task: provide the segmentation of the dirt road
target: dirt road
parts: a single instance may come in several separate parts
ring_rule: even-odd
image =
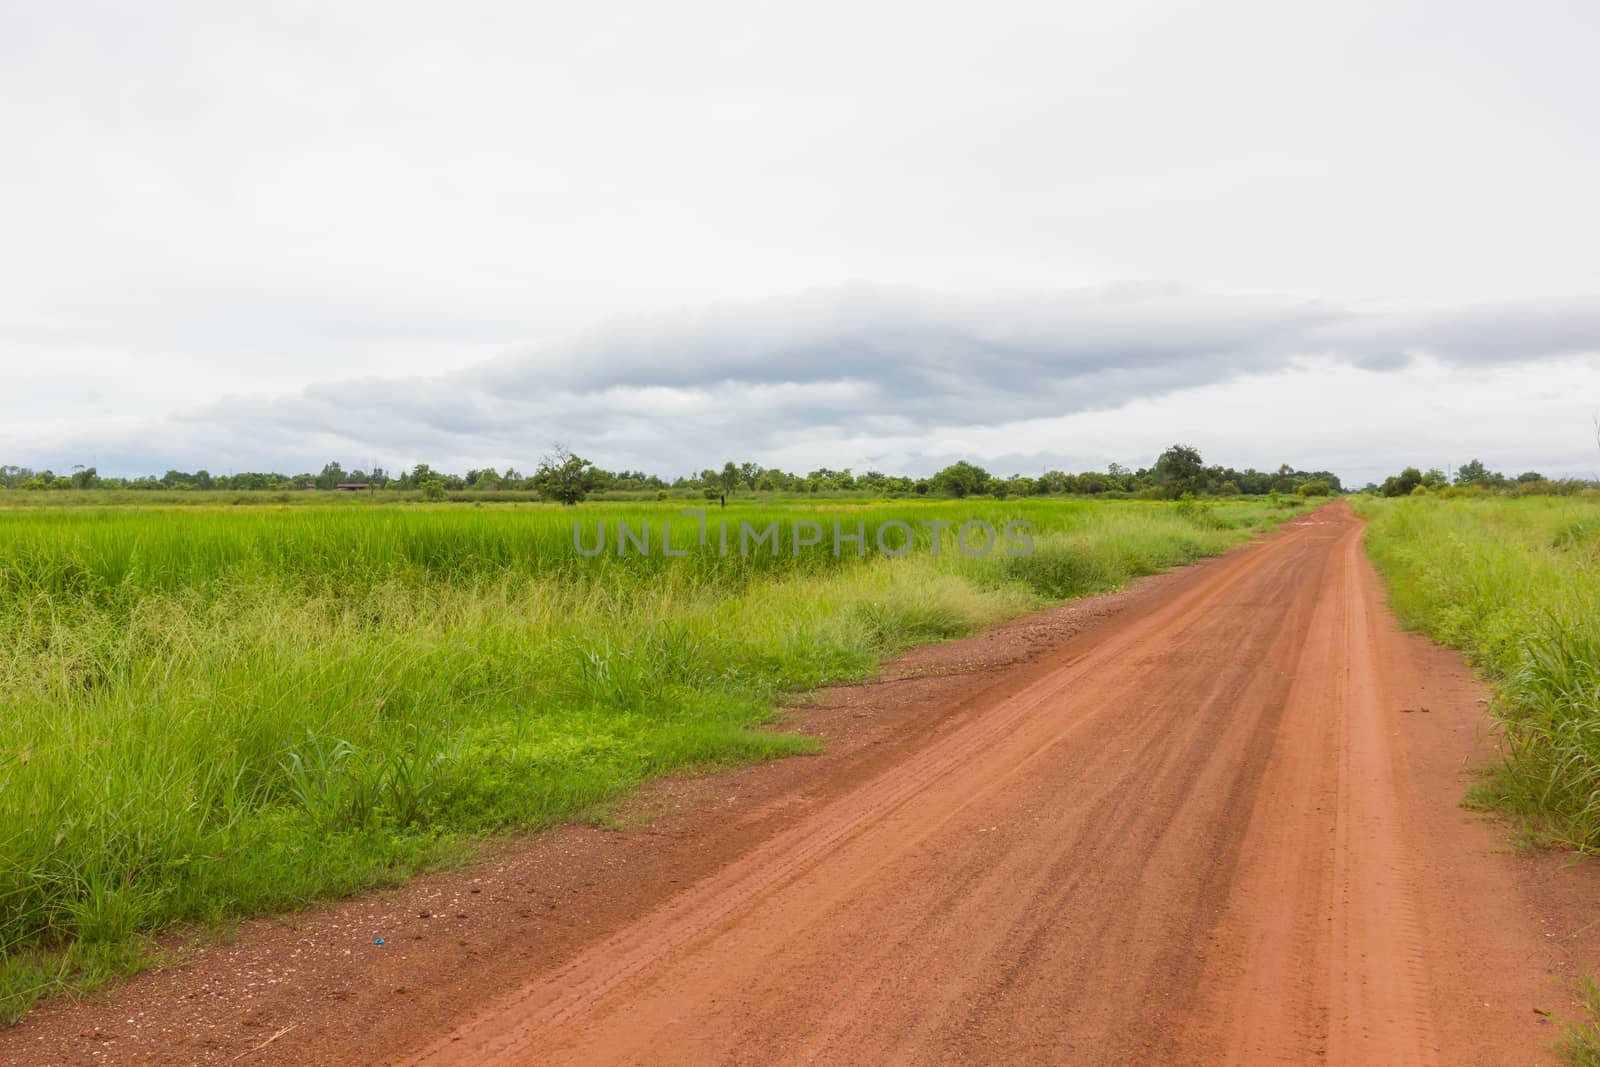
[[[1488,755],[1480,687],[1453,654],[1394,628],[1348,509],[1335,504],[1252,546],[1118,595],[1062,607],[978,638],[918,651],[879,684],[851,688],[809,721],[830,739],[828,754],[684,783],[684,808],[618,833],[576,827],[516,847],[464,875],[434,875],[392,895],[347,902],[304,917],[258,923],[183,969],[141,976],[107,1002],[48,1008],[0,1039],[0,1061],[485,1064],[932,1063],[1554,1063],[1552,1019],[1571,1009],[1560,982],[1600,960],[1595,871],[1507,848],[1507,831],[1458,807],[1469,773]]]
[[[1298,1062],[1369,1064],[1496,1062],[1539,1053],[1534,1008],[1506,1034],[1471,1008],[1490,989],[1497,1000],[1531,976],[1484,973],[1509,959],[1525,973],[1529,961],[1481,921],[1519,924],[1498,899],[1461,915],[1457,900],[1441,899],[1415,819],[1436,817],[1416,806],[1397,736],[1424,701],[1360,548],[1358,523],[1335,507],[1222,564],[1157,607],[1089,632],[1017,677],[978,696],[938,742],[803,818],[726,867],[568,961],[487,1005],[412,1058],[411,1063],[737,1063]],[[1461,945],[1473,946],[1471,971],[1459,971]]]

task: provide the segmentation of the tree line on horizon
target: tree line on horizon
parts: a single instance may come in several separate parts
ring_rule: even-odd
[[[317,473],[246,472],[216,475],[204,469],[128,478],[100,476],[94,467],[76,466],[67,474],[18,466],[0,466],[0,487],[13,490],[107,489],[122,490],[235,491],[331,489],[355,483],[378,489],[417,490],[434,494],[474,490],[534,492],[551,499],[572,500],[603,492],[686,492],[716,497],[748,493],[817,494],[868,492],[889,496],[1008,497],[1078,494],[1175,498],[1181,496],[1294,494],[1309,486],[1308,496],[1343,492],[1339,477],[1330,471],[1306,471],[1284,464],[1272,472],[1205,464],[1197,448],[1174,444],[1148,468],[1131,469],[1114,462],[1104,471],[1072,473],[1051,469],[1040,474],[1000,476],[968,461],[957,461],[927,478],[821,467],[803,475],[751,462],[733,463],[671,478],[635,470],[608,471],[559,446],[527,474],[512,467],[472,469],[462,474],[439,471],[424,462],[395,475],[379,467],[369,472],[330,461]]]
[[[1594,484],[1580,479],[1568,479],[1553,481],[1536,471],[1527,471],[1513,477],[1489,470],[1479,459],[1475,458],[1457,468],[1453,478],[1437,467],[1424,471],[1414,467],[1407,467],[1398,474],[1390,476],[1379,486],[1367,486],[1386,498],[1435,491],[1447,488],[1520,491],[1532,493],[1559,494],[1588,488]]]
[[[100,476],[94,467],[75,466],[69,474],[0,464],[0,490],[260,491],[329,490],[352,483],[384,490],[417,491],[435,500],[458,492],[529,492],[546,499],[572,503],[598,493],[701,495],[712,500],[745,493],[808,494],[870,493],[883,496],[1008,497],[1087,495],[1114,498],[1175,499],[1182,496],[1288,495],[1323,496],[1346,492],[1337,474],[1324,470],[1305,471],[1283,463],[1274,472],[1206,464],[1196,447],[1179,444],[1166,449],[1150,467],[1131,469],[1114,462],[1104,471],[1000,476],[967,461],[959,461],[925,478],[822,467],[802,475],[750,462],[735,462],[670,479],[640,470],[604,470],[559,445],[529,473],[481,467],[461,474],[439,471],[424,462],[395,475],[379,467],[369,472],[330,461],[317,473],[246,472],[222,475],[203,470],[126,478]],[[1409,467],[1380,484],[1370,483],[1361,490],[1394,496],[1451,488],[1540,493],[1571,493],[1596,484],[1576,479],[1552,481],[1532,470],[1512,478],[1490,470],[1476,458],[1460,466],[1453,479],[1440,470]]]

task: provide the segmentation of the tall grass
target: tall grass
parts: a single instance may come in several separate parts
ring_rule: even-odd
[[[808,738],[757,729],[785,693],[870,672],[883,656],[908,644],[968,633],[1048,600],[1112,589],[1130,578],[1221,551],[1274,519],[1262,505],[993,503],[883,504],[832,509],[728,508],[727,518],[755,523],[803,518],[865,525],[936,518],[1032,521],[1036,551],[1028,557],[932,555],[925,532],[906,558],[832,556],[830,543],[795,555],[720,556],[714,532],[700,549],[675,507],[503,508],[453,507],[125,509],[0,512],[0,1017],[16,1020],[35,998],[67,984],[87,985],[137,963],[141,936],[182,922],[226,920],[383,884],[463,855],[483,833],[545,826],[606,803],[648,777],[679,768],[810,751]],[[682,522],[688,557],[576,555],[571,528],[618,520]]]
[[[1514,813],[1551,841],[1585,851],[1600,851],[1600,500],[1585,497],[1531,498],[1512,500],[1492,498],[1365,500],[1358,507],[1370,519],[1367,548],[1389,585],[1391,602],[1402,621],[1462,650],[1496,683],[1495,713],[1504,731],[1505,756],[1474,798]]]

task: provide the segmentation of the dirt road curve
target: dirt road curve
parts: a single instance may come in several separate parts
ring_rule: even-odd
[[[1556,994],[1518,939],[1527,917],[1501,876],[1477,887],[1489,899],[1463,904],[1456,879],[1429,868],[1442,849],[1412,793],[1435,788],[1400,763],[1400,733],[1425,699],[1360,547],[1358,522],[1337,506],[1220,563],[1155,606],[1095,629],[978,697],[938,741],[802,818],[705,879],[567,961],[490,1002],[409,1060],[412,1064],[1204,1062],[1378,1064],[1532,1061],[1552,1035],[1531,1008],[1516,1026],[1474,1010],[1520,986],[1534,1004]]]

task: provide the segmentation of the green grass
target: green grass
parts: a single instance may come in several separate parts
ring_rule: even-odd
[[[1473,803],[1510,813],[1537,839],[1587,852],[1600,851],[1600,498],[1562,497],[1361,500],[1357,507],[1369,520],[1367,548],[1388,583],[1391,603],[1402,622],[1463,651],[1496,686],[1494,711],[1504,733],[1505,755],[1470,798]]]
[[[394,883],[419,870],[462,861],[488,833],[537,828],[600,810],[652,775],[815,750],[809,738],[760,729],[786,694],[870,673],[884,657],[908,645],[966,634],[1054,599],[1091,593],[1226,549],[1287,513],[1264,503],[1196,504],[974,501],[843,504],[832,507],[737,507],[711,512],[711,544],[680,559],[575,555],[571,523],[677,520],[674,542],[693,543],[678,504],[625,506],[122,507],[0,511],[0,1020],[16,1021],[40,995],[92,985],[140,965],[148,934],[182,924],[216,923]],[[716,553],[716,521],[800,519],[866,524],[940,518],[1032,521],[1036,551],[1030,557],[931,555],[925,529],[905,559],[833,557],[827,548],[743,558]]]
[[[1581,1016],[1580,1020],[1564,1022],[1560,1040],[1554,1046],[1573,1067],[1600,1067],[1600,987],[1589,975],[1584,975],[1575,984],[1573,995]]]

